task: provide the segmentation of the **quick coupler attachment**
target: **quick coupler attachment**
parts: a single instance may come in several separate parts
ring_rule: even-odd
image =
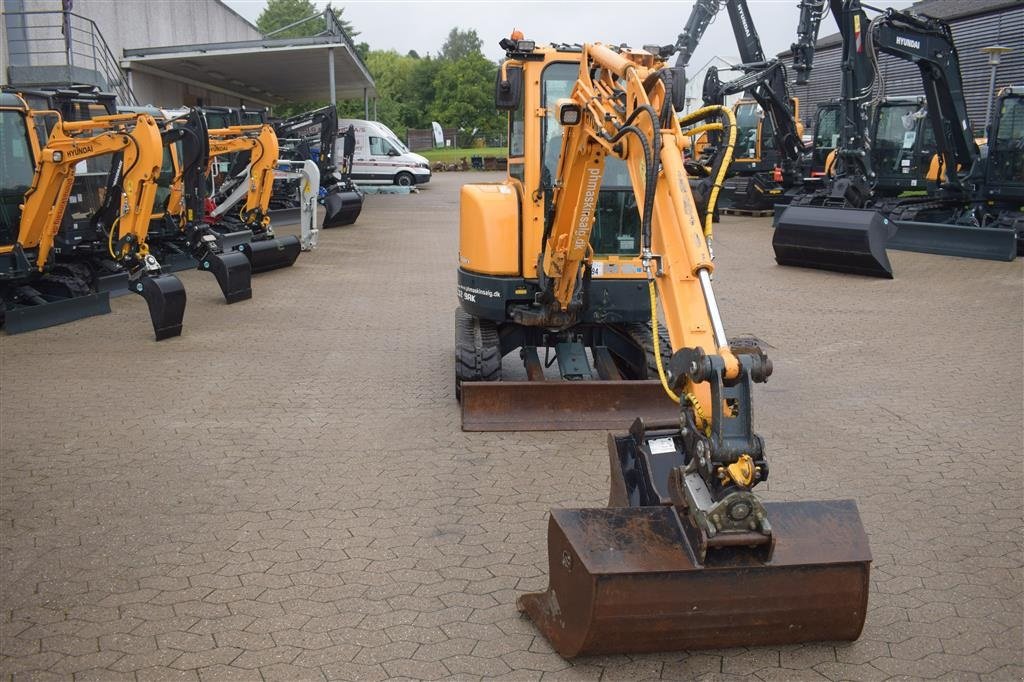
[[[237,251],[231,251],[222,253],[210,253],[199,259],[198,266],[199,270],[211,272],[215,277],[221,289],[227,304],[252,299],[251,280],[252,268],[246,255]]]
[[[256,240],[239,246],[238,250],[245,254],[251,265],[251,273],[258,273],[293,266],[301,251],[301,242],[298,237],[292,236]]]
[[[353,186],[347,187],[337,185],[331,189],[325,197],[325,215],[322,227],[325,229],[333,227],[344,226],[352,224],[356,221],[361,211],[364,199],[362,193]]]
[[[790,205],[783,210],[777,221],[772,243],[777,263],[781,265],[821,269],[890,279],[894,276],[886,251],[886,243],[896,230],[890,220],[875,210],[816,206],[800,206]]]
[[[140,295],[145,299],[148,306],[156,340],[162,340],[180,335],[186,302],[186,294],[183,284],[175,275],[143,275],[131,284],[131,290]]]

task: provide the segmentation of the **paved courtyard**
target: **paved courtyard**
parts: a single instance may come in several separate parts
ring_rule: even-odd
[[[0,340],[0,672],[15,679],[358,680],[505,677],[509,679],[1020,680],[1024,675],[1022,516],[1024,265],[891,252],[895,281],[777,267],[772,260],[768,220],[727,218],[718,226],[716,290],[730,334],[754,334],[766,342],[776,370],[769,384],[756,387],[755,417],[773,468],[767,500],[855,498],[869,535],[874,559],[867,625],[859,642],[562,660],[514,608],[517,595],[546,588],[546,516],[550,507],[604,505],[608,478],[604,432],[462,434],[453,393],[453,324],[459,183],[497,175],[445,174],[416,196],[370,196],[357,225],[323,232],[320,247],[290,269],[255,276],[253,300],[225,307],[212,276],[181,272],[189,297],[183,336],[155,344],[142,299],[118,297],[111,315]]]

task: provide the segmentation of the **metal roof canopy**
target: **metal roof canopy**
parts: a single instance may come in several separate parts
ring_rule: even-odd
[[[316,37],[271,39],[151,48],[125,49],[122,68],[198,85],[216,91],[268,104],[322,100],[376,98],[374,81],[350,43],[343,36],[321,36]],[[335,84],[333,98],[329,84],[332,79]]]

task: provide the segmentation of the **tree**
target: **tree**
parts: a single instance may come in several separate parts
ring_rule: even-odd
[[[496,112],[493,99],[493,89],[497,66],[477,51],[455,61],[443,61],[433,82],[435,95],[430,114],[444,125],[456,126],[465,130],[468,135],[475,128],[479,134],[494,134],[503,130],[505,118]]]
[[[267,34],[290,25],[317,14],[321,14],[310,0],[269,0],[255,23],[262,33]],[[273,38],[289,38],[314,36],[326,30],[324,19],[320,17],[275,34]],[[360,34],[350,23],[342,18],[344,8],[334,8],[329,2],[326,9],[333,12],[350,39]]]
[[[481,54],[481,50],[483,43],[477,34],[475,30],[462,31],[457,27],[451,28],[451,30],[445,42],[442,47],[439,55],[441,59],[456,61],[474,54]]]

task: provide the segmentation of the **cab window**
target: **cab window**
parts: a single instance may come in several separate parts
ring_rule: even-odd
[[[638,255],[640,247],[640,217],[626,165],[619,159],[607,156],[595,218],[590,241],[596,255]],[[549,207],[558,170],[558,159],[562,143],[563,131],[556,117],[555,105],[558,100],[570,96],[579,74],[579,65],[575,63],[553,63],[545,68],[542,77],[541,104],[547,111],[542,130],[542,183],[547,207]]]
[[[23,200],[23,196],[31,184],[34,172],[34,163],[24,117],[20,112],[11,110],[0,111],[0,181],[0,243],[9,244],[16,240],[20,215],[19,205]]]
[[[814,146],[818,149],[827,150],[833,149],[837,146],[839,134],[839,110],[833,107],[819,109],[818,113],[817,124],[815,128]]]
[[[758,158],[757,144],[758,125],[763,116],[760,107],[755,103],[743,103],[736,106],[735,113],[737,127],[736,158]]]

